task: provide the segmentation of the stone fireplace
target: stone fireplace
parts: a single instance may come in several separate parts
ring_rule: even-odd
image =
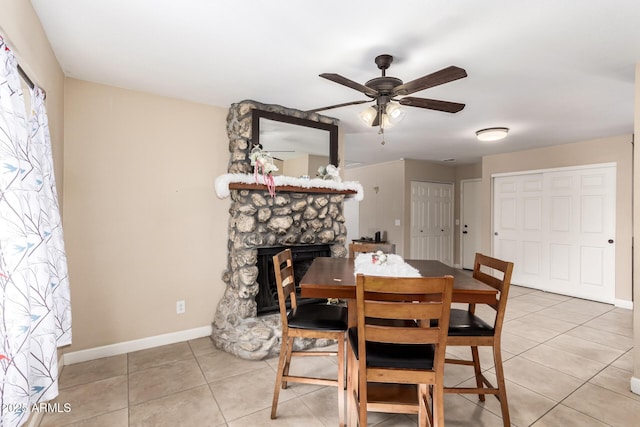
[[[258,360],[278,355],[281,335],[279,313],[258,315],[256,297],[259,293],[258,270],[258,254],[261,249],[323,245],[333,257],[347,257],[345,219],[343,215],[343,204],[345,196],[356,192],[319,188],[307,188],[290,185],[276,188],[275,197],[271,197],[266,186],[249,183],[228,185],[230,196],[227,267],[223,274],[226,290],[218,305],[213,323],[212,339],[217,347],[244,359]],[[337,121],[314,113],[308,113],[279,106],[261,104],[254,101],[243,101],[231,106],[227,119],[230,159],[228,170],[230,174],[252,174],[252,169],[248,155],[251,148],[251,111],[256,108],[317,121],[332,122]],[[296,345],[302,348],[328,343],[298,341]]]

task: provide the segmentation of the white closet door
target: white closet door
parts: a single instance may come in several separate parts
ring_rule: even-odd
[[[615,167],[607,167],[569,171],[560,171],[545,173],[545,185],[549,210],[548,244],[549,252],[548,269],[549,273],[548,290],[578,297],[612,303],[615,297],[615,185],[616,171]]]
[[[448,265],[453,265],[453,184],[411,181],[411,216],[410,239],[410,259],[427,259],[438,260]]]
[[[495,177],[494,182],[494,255],[514,262],[513,283],[562,294],[611,303],[615,296],[615,166],[553,170],[532,174]]]

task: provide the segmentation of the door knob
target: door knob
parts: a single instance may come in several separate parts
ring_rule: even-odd
[[[468,234],[468,232],[466,230],[461,233],[465,234]]]
[[[497,236],[498,236],[498,232],[494,232],[494,235]]]
[[[609,239],[608,242],[609,244],[613,244],[614,242],[614,240],[613,239]]]

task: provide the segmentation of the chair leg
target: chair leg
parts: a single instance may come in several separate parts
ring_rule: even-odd
[[[289,340],[287,337],[283,337],[282,340],[276,377],[272,404],[271,415],[271,419],[275,419],[276,415],[280,389],[283,384],[283,379],[288,350],[287,351]]]
[[[510,427],[510,420],[505,380],[500,345],[498,343],[493,346],[495,371],[496,373],[497,386],[499,390],[496,396],[500,402],[503,422],[504,427]]]
[[[285,353],[285,361],[283,369],[283,376],[288,376],[291,363],[291,359],[294,345],[295,338],[291,337],[287,337],[287,345]],[[288,385],[287,381],[282,381],[282,389],[287,389]]]
[[[348,426],[357,427],[357,397],[355,396],[357,384],[357,361],[352,350],[349,348],[347,352],[347,411],[349,419]]]
[[[361,427],[367,427],[367,403],[368,399],[367,390],[367,384],[366,375],[363,373],[359,373],[357,382],[358,391],[357,389],[358,405],[358,425]]]
[[[338,383],[337,387],[338,391],[338,403],[339,423],[340,427],[345,427],[345,368],[345,337],[344,333],[339,340],[338,338],[338,352],[337,356],[338,360],[338,372],[337,379]]]
[[[484,388],[483,382],[480,364],[478,348],[477,346],[472,346],[471,349],[473,363],[476,381],[477,388]],[[485,394],[479,394],[479,400],[483,402],[485,401]]]
[[[433,426],[433,421],[432,412],[429,408],[429,401],[428,397],[429,392],[427,384],[419,384],[418,387],[418,397],[417,395],[418,403],[418,426],[421,427]]]
[[[442,382],[438,385],[434,385],[433,396],[433,407],[434,405],[433,414],[433,418],[434,422],[431,424],[435,427],[444,427],[445,423],[444,400],[444,392]]]

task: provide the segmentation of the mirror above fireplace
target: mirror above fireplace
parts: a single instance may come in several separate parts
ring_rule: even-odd
[[[335,125],[258,109],[253,109],[252,114],[252,142],[253,146],[259,145],[276,159],[287,160],[303,155],[324,156],[328,158],[328,163],[338,166],[338,127]]]

